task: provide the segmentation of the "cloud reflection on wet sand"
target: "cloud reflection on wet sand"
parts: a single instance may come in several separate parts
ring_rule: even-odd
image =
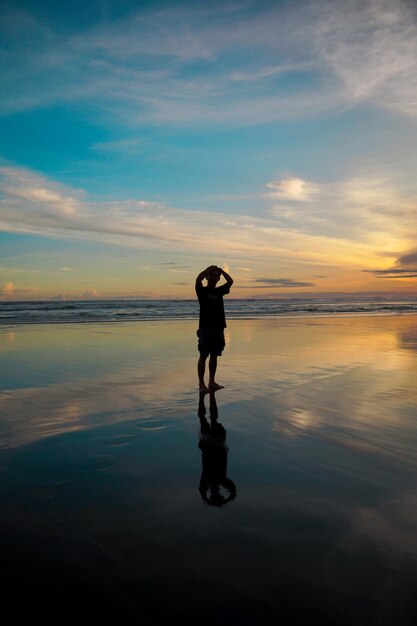
[[[222,399],[227,405],[238,403],[241,412],[240,427],[251,428],[251,421],[263,422],[266,429],[293,437],[305,431],[333,439],[350,446],[368,446],[382,445],[390,436],[390,428],[400,429],[409,425],[417,400],[417,392],[414,384],[417,367],[417,323],[414,316],[354,318],[287,319],[254,321],[233,321],[229,324],[227,350],[219,364],[219,379],[227,385]],[[18,340],[8,344],[7,357],[16,348],[14,367],[16,372],[41,369],[47,370],[40,386],[28,376],[29,384],[9,376],[0,398],[3,417],[1,421],[2,447],[11,447],[66,432],[139,419],[150,419],[157,414],[176,415],[193,410],[195,383],[195,357],[194,322],[100,327],[96,325],[43,329],[40,337],[37,327],[15,329]],[[45,362],[45,344],[48,348],[46,355],[53,354],[49,373]],[[56,357],[69,349],[70,357],[60,359]],[[251,405],[250,412],[244,411],[247,403]]]
[[[1,395],[0,491],[3,505],[0,527],[4,560],[0,580],[7,599],[16,593],[41,612],[39,597],[63,603],[76,615],[86,602],[92,616],[115,615],[151,623],[230,623],[231,614],[241,625],[281,617],[284,623],[311,623],[316,616],[322,624],[372,623],[406,625],[413,623],[416,542],[415,493],[417,482],[416,376],[417,372],[416,316],[400,316],[230,321],[228,348],[219,365],[219,379],[226,387],[216,394],[220,422],[227,431],[228,475],[236,485],[237,497],[221,509],[204,505],[198,491],[201,471],[194,322],[16,328],[14,340],[0,356],[5,375]]]

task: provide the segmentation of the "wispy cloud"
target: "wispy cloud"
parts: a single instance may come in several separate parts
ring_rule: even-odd
[[[382,269],[365,269],[361,271],[373,274],[375,277],[380,278],[406,279],[415,278],[417,277],[417,252],[413,250],[400,255],[396,260],[395,266]]]
[[[201,3],[185,5],[144,7],[124,17],[101,23],[82,33],[64,31],[31,13],[10,9],[4,12],[2,28],[7,45],[0,54],[3,63],[2,110],[8,112],[63,102],[83,102],[124,120],[172,123],[208,123],[249,124],[316,114],[367,103],[413,117],[417,116],[417,25],[412,3],[386,0],[308,0],[294,3],[217,3],[203,7]],[[297,78],[302,71],[308,79],[287,85],[287,78]],[[115,143],[97,149],[116,150],[122,146]],[[131,144],[130,149],[140,149],[140,144]]]
[[[308,287],[312,287],[316,285],[310,282],[298,281],[294,279],[290,278],[256,278],[252,281],[259,284],[253,284],[246,286],[246,285],[240,288],[291,288]]]
[[[318,3],[318,12],[327,7],[326,16],[317,21],[315,32],[317,49],[320,57],[340,81],[345,91],[345,99],[354,102],[367,101],[415,117],[417,113],[417,85],[415,78],[417,67],[417,23],[414,3],[400,0],[393,2],[386,0],[367,0],[359,4],[352,1]]]
[[[309,71],[314,68],[310,62],[301,62],[285,65],[280,65],[269,67],[260,68],[256,71],[252,72],[235,72],[231,75],[232,80],[241,81],[258,81],[262,79],[283,75],[289,73]]]
[[[99,152],[112,154],[119,153],[125,156],[132,156],[141,153],[148,145],[145,139],[137,138],[127,138],[116,140],[96,143],[91,146],[92,150]]]
[[[2,272],[5,274],[9,275],[16,274],[20,274],[24,273],[25,275],[32,274],[39,274],[40,270],[36,268],[31,267],[25,268],[27,267],[16,267],[4,266],[0,266],[0,272]]]
[[[296,177],[280,179],[268,183],[267,187],[274,190],[271,194],[267,192],[266,197],[271,202],[270,213],[282,227],[296,228],[306,232],[317,232],[330,237],[347,238],[358,241],[366,241],[370,244],[379,247],[381,251],[403,249],[406,242],[417,234],[417,224],[415,218],[417,203],[414,190],[408,190],[399,176],[381,175],[363,173],[347,179],[334,182],[323,182],[317,183]]]
[[[175,262],[162,262],[157,264],[157,265],[168,266],[167,270],[178,269],[188,269],[192,266],[188,265],[181,265]]]
[[[318,185],[297,177],[288,177],[267,183],[268,188],[272,191],[264,195],[268,198],[282,200],[292,200],[298,202],[308,201],[314,197],[319,191]]]
[[[403,279],[404,278],[408,279],[417,277],[417,268],[409,269],[392,268],[390,269],[384,269],[380,270],[376,269],[372,270],[362,270],[365,272],[371,273],[378,277],[389,278]]]
[[[143,200],[132,200],[99,202],[88,199],[82,191],[70,189],[27,170],[9,167],[0,169],[0,190],[3,194],[0,200],[0,228],[5,231],[35,234],[66,239],[85,239],[167,251],[184,250],[214,254],[221,258],[226,250],[231,257],[248,258],[248,254],[294,262],[321,265],[361,265],[368,264],[370,255],[377,254],[380,247],[365,237],[359,242],[342,236],[335,237],[325,231],[307,232],[303,220],[283,225],[275,218],[186,210]],[[176,264],[164,266],[176,269],[180,266]],[[41,188],[42,194],[36,193]]]

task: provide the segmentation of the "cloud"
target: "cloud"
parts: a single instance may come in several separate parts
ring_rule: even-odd
[[[258,285],[251,285],[243,288],[275,288],[310,287],[315,286],[315,283],[299,281],[289,278],[256,278],[252,280],[256,283],[261,283]]]
[[[366,269],[362,271],[374,274],[376,277],[383,278],[387,278],[408,279],[417,277],[417,252],[413,250],[398,256],[394,267],[382,269]]]
[[[39,174],[26,169],[3,166],[0,170],[0,189],[8,201],[7,205],[12,213],[14,206],[36,207],[38,218],[47,221],[51,216],[70,221],[72,216],[79,211],[82,193],[71,189],[71,196],[68,190]]]
[[[353,1],[319,3],[319,12],[327,5],[327,14],[316,23],[315,33],[318,55],[339,80],[345,92],[345,100],[353,103],[366,101],[415,117],[417,113],[417,84],[415,80],[417,69],[417,26],[415,8],[411,1],[367,0],[359,4]]]
[[[273,191],[269,193],[265,196],[272,199],[294,200],[292,201],[302,202],[310,200],[319,190],[318,186],[308,181],[306,181],[296,177],[292,177],[274,181],[267,183],[267,187]]]
[[[409,266],[415,264],[417,264],[417,251],[414,250],[412,251],[402,255],[397,259],[397,263],[399,266],[407,268]]]
[[[112,154],[117,153],[128,156],[132,156],[141,153],[148,144],[146,140],[139,138],[129,138],[123,139],[96,143],[91,146],[92,150],[99,152]]]
[[[306,219],[282,225],[276,218],[186,210],[144,200],[103,201],[99,202],[88,199],[82,191],[66,187],[28,170],[8,167],[0,170],[0,229],[7,232],[25,233],[63,239],[74,239],[104,242],[142,248],[163,250],[165,254],[171,251],[185,250],[214,255],[221,258],[226,250],[230,257],[248,258],[248,254],[300,263],[322,265],[368,265],[373,248],[366,240],[357,242],[347,236],[335,238],[331,233],[306,231]],[[49,201],[40,200],[39,196],[26,192],[40,187],[52,193],[44,195]],[[179,265],[169,261],[164,267],[178,269]],[[381,246],[375,246],[376,253]],[[71,205],[71,212],[66,211]]]
[[[185,124],[206,123],[251,124],[340,110],[365,103],[413,117],[417,116],[417,26],[412,2],[382,0],[306,0],[294,3],[216,3],[206,6],[201,3],[145,6],[116,19],[101,20],[87,30],[73,32],[36,15],[36,4],[32,13],[10,9],[4,12],[2,33],[6,42],[0,56],[3,67],[2,109],[4,113],[66,102],[82,102],[124,121]],[[140,149],[140,144],[120,145],[116,142],[95,146],[98,150]],[[303,71],[307,80],[298,80]]]
[[[417,556],[417,542],[414,530],[416,522],[416,511],[417,497],[413,490],[396,492],[394,497],[385,500],[376,508],[361,507],[355,510],[352,516],[352,526],[355,532],[365,537],[376,546],[379,554],[387,554],[391,562],[404,564],[410,556],[414,560]]]
[[[5,266],[1,266],[0,268],[0,272],[3,272],[9,274],[39,274],[41,270],[34,268],[15,267]]]
[[[260,68],[256,71],[252,72],[234,72],[231,77],[234,81],[258,81],[265,78],[274,77],[278,75],[283,75],[289,73],[309,71],[313,68],[311,62],[303,62],[299,63],[295,63],[286,65],[280,65],[269,67]]]
[[[0,294],[3,295],[8,296],[13,295],[14,291],[15,291],[15,287],[13,282],[6,282],[8,283],[3,283],[0,288]]]
[[[266,195],[271,204],[269,212],[282,227],[296,228],[308,233],[319,232],[325,236],[353,239],[357,241],[368,241],[383,251],[403,249],[406,241],[417,232],[417,224],[415,218],[417,203],[414,190],[408,190],[400,176],[368,174],[362,172],[358,175],[354,175],[347,179],[333,182],[308,182],[298,177],[283,179],[268,183],[267,187],[277,191]]]
[[[25,288],[19,288],[14,285],[14,283],[9,281],[4,283],[0,286],[0,300],[14,299],[18,299],[22,297],[27,297],[28,295],[32,295],[37,291],[36,288],[29,287]]]
[[[396,275],[394,274],[402,274],[413,273],[417,272],[417,268],[412,269],[408,269],[392,268],[393,269],[375,270],[363,270],[365,271],[369,271],[375,274],[379,274],[383,275],[390,274]]]
[[[393,268],[388,269],[382,269],[362,270],[362,271],[374,274],[375,276],[385,278],[413,278],[417,277],[417,268],[409,269]]]
[[[99,297],[99,293],[97,290],[93,289],[85,291],[82,295],[82,297],[86,299],[95,299]]]
[[[155,264],[158,265],[169,266],[166,271],[173,271],[181,269],[181,270],[185,269],[189,269],[192,267],[189,265],[181,265],[175,262],[163,262]]]

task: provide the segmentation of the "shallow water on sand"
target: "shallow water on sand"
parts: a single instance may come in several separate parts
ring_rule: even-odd
[[[306,624],[315,618],[322,624],[415,624],[414,586],[417,573],[417,385],[417,316],[242,320],[229,322],[225,355],[219,360],[218,379],[226,387],[198,405],[195,323],[190,321],[131,324],[32,326],[5,329],[0,336],[0,456],[1,536],[0,579],[5,608],[13,607],[15,617],[26,609],[50,623],[67,619],[116,617],[124,623],[165,624],[252,624],[255,620],[267,623]],[[209,416],[216,411],[226,433],[213,429]],[[213,485],[220,474],[230,479],[217,493]]]

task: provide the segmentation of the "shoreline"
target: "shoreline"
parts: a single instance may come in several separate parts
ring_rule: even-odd
[[[385,318],[409,316],[417,315],[417,311],[357,311],[353,312],[299,312],[275,314],[243,315],[234,316],[226,314],[228,322],[240,321],[244,321],[292,319],[297,320],[323,318],[325,319],[334,318],[340,319],[345,318],[361,318],[368,317]],[[75,320],[51,321],[52,320],[38,321],[22,321],[4,322],[0,321],[0,330],[32,326],[54,326],[99,325],[113,325],[117,326],[125,324],[143,324],[148,323],[155,324],[198,322],[198,315],[195,317],[174,317],[137,319],[93,319],[85,320],[81,319]]]

